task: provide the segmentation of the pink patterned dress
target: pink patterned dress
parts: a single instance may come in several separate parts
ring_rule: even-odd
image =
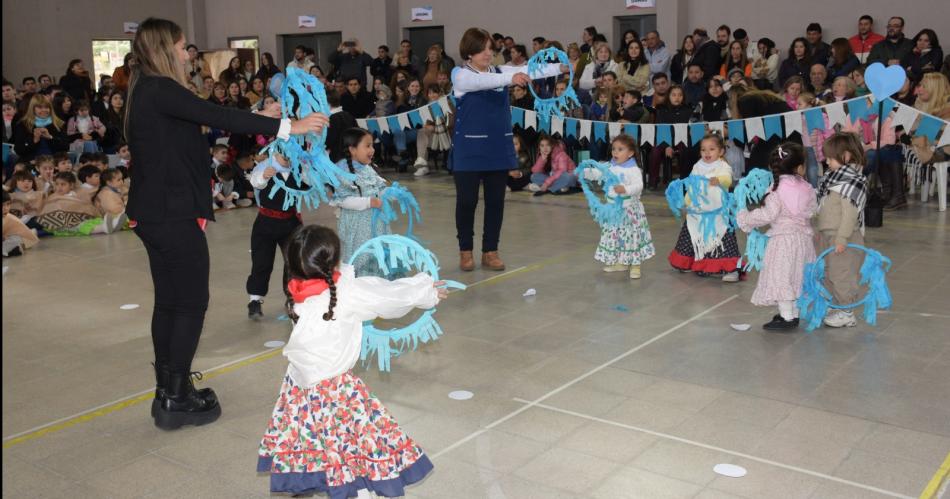
[[[764,206],[753,210],[739,212],[737,218],[740,229],[747,232],[759,227],[770,225],[762,269],[751,302],[758,306],[775,306],[781,301],[795,301],[800,295],[805,264],[814,261],[816,257],[810,220],[817,212],[817,197],[815,191],[807,181],[795,175],[782,175],[776,189],[765,197]]]

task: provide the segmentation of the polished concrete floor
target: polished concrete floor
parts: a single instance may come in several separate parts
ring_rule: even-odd
[[[772,335],[759,329],[775,312],[749,304],[756,277],[734,285],[672,272],[665,259],[679,229],[658,193],[644,196],[659,256],[645,264],[642,281],[603,272],[592,257],[598,234],[581,196],[532,198],[526,192],[509,195],[502,242],[508,273],[461,273],[455,268],[454,197],[450,179],[438,173],[424,179],[400,178],[421,200],[424,222],[417,232],[443,261],[443,276],[473,284],[438,307],[445,337],[393,361],[392,373],[355,369],[433,459],[436,471],[407,494],[423,498],[555,498],[568,497],[823,498],[915,497],[922,492],[950,451],[950,227],[933,202],[886,216],[884,229],[868,229],[868,243],[894,260],[889,279],[896,305],[873,326]],[[246,318],[244,283],[250,264],[248,249],[253,209],[222,213],[208,231],[212,257],[211,305],[195,365],[222,399],[223,417],[214,425],[171,432],[158,431],[149,419],[151,286],[144,249],[132,233],[87,238],[47,239],[25,256],[3,261],[3,498],[52,497],[268,497],[268,477],[254,473],[257,448],[287,364],[278,349],[266,348],[264,342],[287,339],[290,329],[275,297],[265,303],[265,320],[253,323]],[[719,463],[735,463],[749,470],[743,478],[729,478],[712,472]],[[308,222],[333,223],[332,214],[324,208],[307,216]],[[453,390],[472,390],[472,400],[456,401],[446,396]],[[753,325],[749,331],[732,330],[736,323]],[[141,304],[136,310],[119,310],[122,304]],[[522,297],[532,287],[538,295]]]

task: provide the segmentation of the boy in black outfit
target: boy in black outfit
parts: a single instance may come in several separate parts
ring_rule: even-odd
[[[648,113],[647,109],[642,102],[642,94],[636,90],[627,90],[624,95],[623,100],[623,107],[620,120],[621,122],[638,123],[642,122]]]

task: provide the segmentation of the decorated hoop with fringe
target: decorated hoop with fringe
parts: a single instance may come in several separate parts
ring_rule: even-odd
[[[410,350],[416,350],[419,344],[435,340],[442,335],[442,330],[434,317],[436,308],[424,311],[420,317],[411,324],[396,329],[384,330],[375,327],[371,321],[364,324],[360,359],[366,367],[370,358],[375,355],[377,359],[377,365],[380,371],[389,371],[391,358],[402,354]],[[350,259],[350,265],[361,255],[365,253],[374,256],[383,274],[387,276],[408,268],[414,268],[421,272],[429,273],[435,282],[440,280],[438,263],[433,253],[414,240],[400,235],[381,235],[368,240],[355,251]],[[466,289],[465,285],[455,281],[445,281],[445,287],[452,289]]]
[[[398,218],[394,205],[399,206],[399,212],[408,216],[407,229],[406,236],[414,240],[418,241],[413,232],[414,219],[421,221],[421,216],[419,204],[411,192],[397,182],[393,182],[393,184],[384,190],[380,196],[382,207],[373,209],[372,221],[371,225],[373,229],[373,238],[376,234],[377,221],[381,221],[387,226]]]
[[[551,115],[564,118],[564,113],[568,111],[575,106],[580,106],[579,100],[572,86],[568,85],[564,93],[560,97],[541,98],[537,95],[533,85],[529,84],[528,87],[534,99],[534,107],[541,125],[545,127],[550,121]],[[568,56],[565,52],[554,47],[550,47],[537,52],[528,60],[528,75],[532,77],[542,71],[554,59],[560,64],[567,65],[570,69],[568,82],[574,80],[574,70]]]
[[[761,203],[765,196],[772,190],[774,179],[772,173],[767,170],[755,168],[739,181],[733,193],[733,200],[735,204],[735,213],[748,209],[748,204]],[[761,270],[768,239],[768,236],[757,229],[752,229],[748,234],[745,252],[740,258],[739,264],[744,271]]]
[[[590,211],[596,223],[603,227],[610,226],[617,226],[623,224],[627,216],[623,204],[624,200],[620,195],[604,200],[592,187],[590,182],[599,182],[605,194],[610,192],[616,186],[622,184],[619,178],[611,171],[609,164],[587,159],[581,162],[576,170],[579,181],[588,203]],[[597,179],[588,178],[592,176]]]
[[[848,243],[847,247],[865,252],[866,256],[860,271],[860,284],[868,286],[868,291],[862,299],[854,303],[841,305],[832,303],[833,297],[823,284],[825,277],[825,258],[834,248],[829,248],[822,252],[813,263],[805,264],[801,297],[796,301],[800,311],[800,318],[805,324],[807,331],[811,331],[818,327],[830,309],[851,309],[863,305],[863,318],[869,325],[876,325],[877,309],[889,309],[892,304],[892,298],[886,280],[886,275],[892,264],[891,260],[877,251],[864,246]]]
[[[279,191],[285,191],[284,211],[294,207],[299,211],[305,206],[309,209],[316,209],[320,202],[329,202],[326,186],[339,187],[342,181],[355,182],[356,176],[339,168],[330,160],[325,147],[327,130],[325,126],[319,134],[311,132],[304,135],[294,135],[286,140],[278,138],[262,149],[261,153],[272,156],[278,153],[287,158],[291,166],[291,173],[298,185],[305,184],[311,186],[305,190],[288,186],[280,176],[273,176],[274,186],[267,194],[270,199],[274,198]],[[330,110],[323,84],[315,77],[297,68],[288,67],[286,76],[281,78],[280,94],[282,117],[286,119],[294,116],[299,119],[317,111],[329,116]]]
[[[668,204],[675,217],[679,221],[684,211],[688,214],[699,216],[699,229],[702,235],[702,240],[708,243],[716,237],[716,220],[720,218],[728,230],[734,230],[736,225],[734,212],[735,206],[731,195],[726,188],[720,185],[718,186],[721,191],[721,206],[717,209],[706,211],[696,209],[698,205],[710,202],[708,195],[710,186],[709,178],[701,175],[691,175],[683,179],[678,179],[671,182],[665,192]],[[685,205],[687,195],[691,202],[690,206]]]

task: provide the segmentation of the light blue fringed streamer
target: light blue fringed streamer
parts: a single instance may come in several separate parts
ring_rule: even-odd
[[[597,170],[601,176],[599,180],[605,193],[609,192],[617,185],[621,185],[619,178],[610,171],[610,164],[602,163],[589,159],[581,162],[577,168],[576,173],[588,203],[593,218],[601,227],[622,225],[627,218],[623,204],[624,199],[619,195],[603,201],[598,194],[594,192],[586,175],[585,169]]]
[[[378,329],[370,322],[364,323],[361,353],[360,358],[365,367],[370,358],[375,355],[377,359],[377,366],[380,371],[389,371],[391,366],[391,358],[411,350],[416,350],[420,342],[425,343],[435,340],[444,333],[434,317],[436,309],[426,310],[414,323],[400,328],[385,330]],[[351,264],[360,256],[365,253],[373,255],[385,276],[409,268],[414,268],[421,272],[428,273],[435,281],[439,281],[438,263],[434,255],[419,243],[407,237],[399,235],[381,235],[368,240],[353,253],[349,263]],[[453,281],[445,281],[444,287],[454,289],[465,289],[466,285]]]
[[[864,298],[852,304],[840,305],[832,303],[832,296],[823,284],[825,276],[825,258],[834,248],[828,248],[817,257],[816,261],[805,265],[802,292],[797,302],[800,312],[800,317],[809,332],[820,326],[829,309],[852,309],[864,304],[863,317],[868,324],[875,325],[878,309],[889,309],[892,305],[892,298],[886,280],[886,275],[892,264],[891,260],[877,251],[863,246],[849,243],[847,247],[866,252],[866,256],[861,268],[860,284],[867,285],[868,290]]]
[[[699,227],[704,241],[708,242],[716,239],[716,229],[715,225],[716,219],[721,217],[728,230],[734,230],[735,226],[734,204],[731,194],[722,185],[718,186],[722,191],[722,206],[716,210],[706,211],[701,211],[695,208],[699,203],[708,202],[709,179],[700,175],[691,175],[683,179],[678,179],[671,182],[665,192],[668,204],[676,219],[680,220],[683,211],[700,217]],[[687,207],[685,201],[687,195],[692,201],[692,207]]]
[[[549,128],[550,116],[564,117],[564,113],[574,107],[580,106],[579,100],[572,86],[568,85],[562,96],[543,99],[537,95],[533,86],[529,84],[528,87],[534,98],[534,108],[537,113],[539,124],[542,128]],[[554,47],[550,47],[535,53],[528,61],[528,72],[529,76],[540,73],[549,64],[556,60],[560,64],[564,64],[571,68],[568,82],[573,81],[574,75],[573,66],[565,52]]]
[[[407,230],[406,236],[415,240],[418,240],[413,233],[413,228],[414,220],[421,220],[420,207],[417,201],[411,192],[396,181],[392,185],[384,190],[380,197],[382,204],[381,208],[374,208],[372,218],[371,225],[373,229],[372,236],[377,236],[376,231],[377,221],[381,220],[387,226],[398,218],[396,210],[393,206],[394,202],[398,206],[401,214],[408,215]]]
[[[280,175],[272,177],[274,185],[267,194],[270,199],[274,198],[282,189],[285,193],[283,208],[284,212],[294,207],[301,212],[303,207],[310,209],[316,209],[321,201],[326,202],[330,201],[325,186],[339,187],[342,181],[352,182],[356,180],[356,176],[339,168],[330,160],[325,148],[327,130],[325,126],[320,134],[311,132],[304,135],[294,135],[286,140],[278,138],[262,149],[262,153],[272,157],[278,152],[290,162],[291,173],[298,185],[305,183],[311,186],[307,189],[298,189],[287,186]],[[315,112],[331,115],[323,84],[316,77],[296,68],[288,67],[286,76],[281,86],[281,96],[282,118],[289,118],[292,114],[299,119]]]
[[[738,182],[733,194],[733,198],[735,205],[735,212],[747,209],[749,203],[760,203],[771,190],[774,180],[772,173],[767,170],[757,168],[752,170]],[[745,271],[755,270],[760,272],[764,258],[764,254],[769,237],[757,229],[753,229],[748,236],[745,252],[740,258],[739,263]]]

